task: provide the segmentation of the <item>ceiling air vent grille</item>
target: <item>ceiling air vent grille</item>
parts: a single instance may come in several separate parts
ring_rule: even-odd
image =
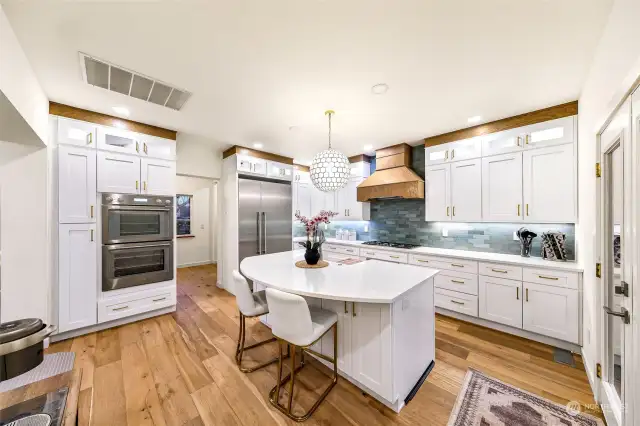
[[[172,86],[163,82],[90,56],[80,52],[80,59],[83,77],[84,81],[89,84],[149,102],[176,110],[180,110],[191,96],[190,92]]]

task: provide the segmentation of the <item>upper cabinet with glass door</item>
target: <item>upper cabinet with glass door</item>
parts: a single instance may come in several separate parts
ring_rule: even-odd
[[[97,130],[97,145],[98,149],[125,154],[137,155],[141,153],[141,147],[142,143],[140,135],[132,132],[120,129],[105,127],[99,127]]]
[[[57,140],[59,144],[63,144],[91,148],[96,148],[96,131],[97,127],[95,124],[59,117],[57,124]]]
[[[139,136],[139,153],[141,157],[161,159],[175,161],[176,159],[176,141],[149,135],[141,134]]]
[[[496,133],[489,134],[483,137],[482,148],[482,156],[488,156],[516,152],[526,149],[532,149],[571,143],[575,141],[575,129],[577,117],[575,116],[557,119]]]
[[[443,164],[449,162],[480,158],[482,154],[481,146],[483,137],[479,136],[445,144],[428,147],[425,150],[425,161],[426,165],[432,165]]]

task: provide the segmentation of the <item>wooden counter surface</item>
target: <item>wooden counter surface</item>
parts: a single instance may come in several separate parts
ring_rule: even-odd
[[[0,393],[0,410],[19,403],[56,390],[62,387],[68,386],[69,390],[67,396],[62,426],[75,426],[78,413],[78,401],[81,379],[81,370],[74,370],[58,375],[6,392]],[[81,416],[80,418],[88,418],[88,416]]]

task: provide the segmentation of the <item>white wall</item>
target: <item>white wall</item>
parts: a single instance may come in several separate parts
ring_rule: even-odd
[[[8,140],[15,142],[42,145],[47,145],[48,119],[48,99],[40,86],[32,69],[16,37],[4,12],[0,5],[0,90],[3,95],[2,101],[6,108],[14,107],[22,118],[18,120],[12,120],[9,124],[20,128],[11,132],[13,137]],[[25,127],[30,127],[33,132],[25,131]],[[16,134],[24,136],[17,139]],[[29,126],[23,126],[23,120]],[[0,131],[7,131],[3,127]],[[5,102],[5,98],[9,103]]]
[[[0,272],[1,293],[0,304],[0,320],[4,322],[19,318],[36,317],[50,323],[51,257],[51,228],[52,214],[50,208],[49,182],[50,178],[50,148],[40,148],[4,142],[0,142],[0,157],[8,153],[14,159],[0,167],[0,185],[2,189],[0,225],[0,248],[2,252],[2,266]]]
[[[613,7],[598,47],[579,101],[579,222],[577,228],[577,243],[579,247],[579,260],[584,267],[584,305],[583,322],[585,363],[592,383],[596,383],[595,375],[595,363],[599,361],[596,328],[603,308],[595,305],[596,295],[599,290],[595,277],[596,248],[596,179],[594,173],[594,166],[596,162],[596,136],[606,120],[640,74],[640,0],[616,0]]]
[[[180,132],[177,135],[176,147],[177,153],[177,174],[217,179],[221,178],[223,145],[205,138]]]
[[[214,240],[215,236],[214,207],[214,192],[216,183],[213,179],[199,178],[177,175],[176,181],[177,194],[185,194],[193,196],[191,204],[191,233],[193,237],[177,239],[177,263],[179,267],[211,263],[216,260]]]

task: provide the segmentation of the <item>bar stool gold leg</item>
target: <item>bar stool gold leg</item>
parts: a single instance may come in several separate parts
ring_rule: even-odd
[[[298,422],[302,422],[310,418],[332,389],[336,385],[338,380],[337,357],[338,348],[337,331],[337,323],[332,326],[333,330],[334,344],[334,354],[333,358],[316,352],[309,348],[324,336],[324,335],[310,345],[303,347],[297,346],[283,340],[281,341],[288,344],[288,349],[291,348],[291,372],[282,379],[282,353],[280,345],[279,357],[278,378],[276,385],[271,390],[269,394],[269,400],[271,404],[288,417]],[[311,408],[304,414],[300,416],[293,415],[292,404],[294,384],[296,374],[304,367],[304,352],[307,352],[333,364],[333,375],[331,383],[319,397]],[[288,403],[286,407],[279,403],[280,388],[289,382],[289,396]],[[301,349],[301,363],[297,368],[295,365],[296,349]]]
[[[240,313],[239,334],[236,355],[236,362],[240,370],[244,373],[250,373],[274,363],[279,361],[277,356],[269,360],[250,368],[242,367],[242,358],[245,351],[261,346],[265,344],[277,341],[278,340],[274,337],[245,347],[246,333],[246,318],[254,318],[252,317],[248,317]]]

